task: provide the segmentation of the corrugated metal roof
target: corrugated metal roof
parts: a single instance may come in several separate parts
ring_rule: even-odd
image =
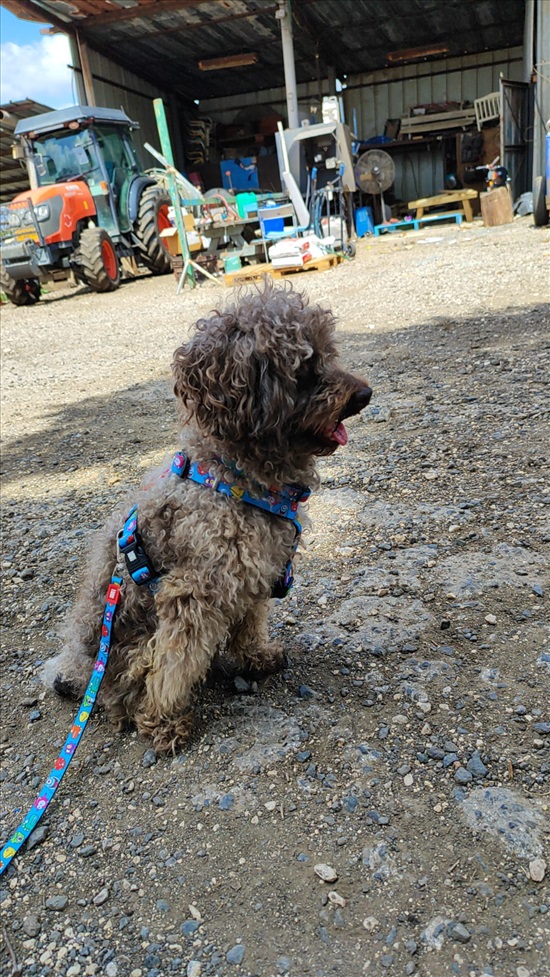
[[[271,0],[72,0],[3,0],[3,5],[18,16],[51,24],[70,33],[77,30],[89,45],[162,89],[174,91],[191,100],[272,88],[284,84],[284,78],[279,21],[274,17],[279,4]],[[333,69],[337,75],[370,71],[387,66],[389,52],[445,43],[449,56],[477,53],[522,44],[525,0],[292,0],[297,82],[315,81]],[[220,70],[201,71],[198,61],[252,52],[257,54],[257,64]]]
[[[14,142],[14,128],[18,121],[51,110],[49,106],[41,104],[29,99],[0,105],[0,203],[9,202],[16,195],[29,187],[26,168],[21,165],[18,160],[14,160],[12,156],[12,146]]]

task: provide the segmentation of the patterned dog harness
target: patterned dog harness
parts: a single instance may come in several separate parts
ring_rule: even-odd
[[[310,495],[310,489],[297,485],[286,485],[279,489],[272,488],[265,493],[256,496],[243,489],[237,481],[229,481],[219,478],[202,466],[193,462],[182,452],[177,452],[172,462],[171,473],[182,479],[187,479],[247,504],[254,506],[274,515],[291,521],[295,528],[295,540],[291,555],[281,576],[273,586],[271,596],[281,598],[287,595],[293,584],[293,560],[299,544],[302,528],[297,516],[299,504],[306,501]],[[162,575],[154,566],[144,550],[137,526],[137,506],[133,506],[117,539],[118,554],[124,556],[128,573],[137,585],[147,584],[151,590],[155,590]]]

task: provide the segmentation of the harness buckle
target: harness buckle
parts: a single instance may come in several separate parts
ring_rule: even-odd
[[[143,549],[140,544],[139,538],[135,532],[129,542],[123,543],[124,529],[117,534],[117,563],[120,565],[125,565],[128,572],[133,581],[138,585],[147,584],[154,580],[158,575],[152,563]]]
[[[291,558],[287,564],[284,572],[275,582],[272,587],[271,598],[276,598],[281,599],[286,597],[291,590],[294,584],[293,569],[293,561]]]
[[[171,472],[181,478],[186,478],[189,472],[191,465],[191,461],[183,451],[179,451],[175,455],[172,462]]]

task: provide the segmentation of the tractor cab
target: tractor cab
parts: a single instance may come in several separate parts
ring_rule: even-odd
[[[15,304],[31,304],[40,296],[40,279],[66,277],[70,272],[97,292],[117,288],[120,281],[119,259],[125,255],[134,257],[156,274],[170,271],[171,263],[159,233],[171,224],[168,219],[169,195],[140,167],[132,137],[133,130],[139,127],[121,110],[84,106],[75,106],[21,120],[16,126],[14,155],[25,160],[31,189],[15,198],[9,206],[7,218],[8,232],[3,234],[1,253],[1,286]]]
[[[71,110],[47,113],[40,117],[35,117],[18,124],[15,134],[24,146],[31,187],[37,190],[57,184],[81,181],[87,185],[96,204],[99,225],[106,228],[113,239],[130,228],[128,209],[128,193],[132,180],[141,172],[130,132],[137,127],[121,110],[90,109],[94,115],[75,117]],[[73,116],[69,119],[65,118],[68,112]]]

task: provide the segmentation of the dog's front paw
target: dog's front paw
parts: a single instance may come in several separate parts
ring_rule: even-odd
[[[59,674],[53,680],[52,687],[55,692],[60,696],[73,699],[79,698],[80,694],[80,689],[75,683],[63,678],[63,676]]]
[[[189,740],[194,724],[194,713],[190,710],[170,721],[150,719],[140,716],[136,717],[136,726],[139,733],[151,740],[153,748],[157,754],[165,754],[169,753],[175,755]]]
[[[266,675],[273,674],[284,669],[288,666],[288,660],[281,643],[276,640],[263,648],[256,649],[252,652],[248,653],[242,662],[245,673],[252,677],[260,678]]]

